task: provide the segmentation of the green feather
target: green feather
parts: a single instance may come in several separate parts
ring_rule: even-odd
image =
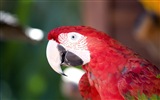
[[[130,92],[128,92],[124,95],[125,99],[125,100],[160,100],[160,96],[159,96],[155,94],[153,94],[153,95],[149,97],[143,93],[138,92],[138,95],[137,96],[139,97],[135,97],[130,94]],[[136,98],[137,98],[138,99],[136,99]]]
[[[160,78],[160,74],[159,73],[156,77],[156,78]]]
[[[160,96],[156,95],[152,95],[149,100],[160,100]]]
[[[138,100],[148,100],[148,98],[143,92],[142,94],[138,93]]]
[[[138,95],[138,100],[160,100],[160,96],[154,94],[150,97],[149,97],[143,93],[144,94]]]

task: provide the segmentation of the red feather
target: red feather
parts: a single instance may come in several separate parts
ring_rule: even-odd
[[[88,79],[87,74],[84,74],[81,78],[79,84],[79,89],[82,96],[85,100],[89,99],[94,100],[100,100],[100,97],[97,91],[94,86],[90,86],[89,80]]]
[[[123,100],[124,98],[128,99],[128,96],[131,96],[137,99],[138,95],[143,93],[149,97],[154,94],[160,96],[160,78],[156,77],[160,75],[160,70],[149,62],[141,58],[136,54],[132,51],[115,40],[106,34],[89,27],[81,26],[64,26],[55,29],[50,32],[48,36],[48,39],[55,39],[58,43],[58,35],[62,33],[75,32],[77,32],[87,37],[87,45],[91,55],[91,59],[89,63],[83,66],[83,68],[86,72],[86,73],[81,79],[80,84],[79,82],[80,91],[83,97],[86,98],[99,98],[94,100]]]

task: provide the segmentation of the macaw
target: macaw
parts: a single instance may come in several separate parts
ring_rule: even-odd
[[[59,74],[67,76],[60,67],[64,65],[67,66],[81,66],[85,70],[85,74],[81,78],[79,82],[79,89],[82,96],[85,100],[147,100],[151,99],[156,100],[160,100],[160,69],[146,60],[142,58],[131,50],[117,41],[112,38],[103,32],[97,30],[87,26],[61,26],[50,31],[48,35],[48,39],[49,41],[47,45],[46,54],[49,63],[52,68]]]

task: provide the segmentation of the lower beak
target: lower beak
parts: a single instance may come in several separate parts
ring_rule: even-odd
[[[78,56],[70,51],[65,49],[62,45],[58,44],[57,42],[53,40],[49,40],[47,47],[46,53],[47,59],[50,65],[53,69],[54,70],[58,73],[66,76],[62,70],[61,67],[62,65],[69,66],[79,66],[83,64],[83,60]]]

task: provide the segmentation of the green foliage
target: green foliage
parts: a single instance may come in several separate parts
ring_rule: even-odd
[[[3,7],[2,5],[4,11],[9,11],[19,17],[20,23],[24,25],[24,27],[28,26],[42,29],[45,33],[45,38],[42,42],[38,43],[35,44],[23,41],[18,40],[8,41],[0,41],[0,57],[1,77],[0,81],[1,85],[0,98],[3,100],[67,100],[61,93],[60,89],[61,79],[59,74],[55,73],[49,65],[47,61],[45,53],[46,53],[47,38],[47,33],[53,28],[57,27],[61,25],[76,25],[80,24],[79,11],[79,7],[78,9],[79,3],[77,2],[62,2],[47,0],[34,1],[30,0],[29,1],[25,0],[19,0],[9,1],[5,0],[7,1],[3,1]]]
[[[44,93],[47,87],[46,81],[45,80],[42,75],[32,75],[34,76],[30,77],[30,80],[29,78],[26,88],[27,86],[28,91],[32,93],[32,94],[39,95],[43,94],[43,91]]]
[[[17,9],[16,13],[17,11],[17,16],[19,19],[21,24],[26,25],[24,24],[29,24],[27,23],[29,19],[27,18],[30,17],[30,11],[32,10],[31,7],[33,2],[31,1],[33,0],[26,0],[28,1],[24,0],[18,0]]]

